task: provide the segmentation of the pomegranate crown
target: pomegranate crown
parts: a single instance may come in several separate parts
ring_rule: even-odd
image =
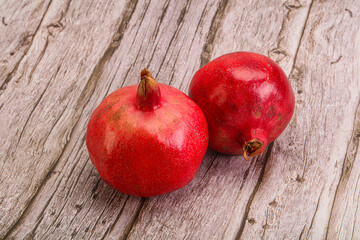
[[[139,109],[145,111],[149,111],[154,110],[160,106],[161,94],[159,86],[155,80],[152,76],[150,72],[147,68],[144,68],[141,72],[140,77],[141,75],[141,80],[138,86],[136,96],[136,104]]]

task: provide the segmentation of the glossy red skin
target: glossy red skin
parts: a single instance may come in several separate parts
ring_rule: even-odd
[[[285,74],[282,70],[274,61],[269,58],[259,54],[247,52],[236,52],[227,54],[215,59],[204,66],[195,74],[190,85],[189,92],[189,96],[198,104],[205,114],[208,123],[209,131],[209,146],[216,151],[227,154],[242,154],[245,143],[254,139],[257,139],[264,143],[256,154],[257,155],[261,153],[266,149],[266,145],[272,142],[281,134],[288,124],[292,117],[294,110],[295,101],[293,91]]]
[[[205,117],[201,110],[193,101],[180,91],[167,85],[159,84],[161,92],[160,106],[154,110],[148,111],[140,110],[136,104],[136,97],[137,85],[121,88],[109,95],[94,111],[89,121],[86,138],[86,142],[90,157],[102,179],[114,188],[128,195],[143,197],[149,197],[159,195],[173,191],[186,185],[193,179],[202,161],[208,145],[208,130]]]

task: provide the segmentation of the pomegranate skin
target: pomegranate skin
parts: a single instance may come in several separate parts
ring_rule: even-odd
[[[284,72],[274,61],[269,58],[259,54],[248,52],[237,52],[224,55],[217,58],[205,65],[197,71],[192,80],[189,89],[189,95],[200,107],[203,111],[206,117],[209,129],[209,147],[218,152],[232,155],[235,154],[244,154],[244,157],[258,155],[265,151],[267,144],[271,143],[281,134],[288,124],[292,117],[294,111],[295,101],[294,94],[290,84]]]
[[[149,107],[156,102],[153,109],[139,107],[137,90],[139,85],[136,85],[120,88],[104,99],[94,111],[89,120],[86,138],[86,142],[90,158],[104,181],[114,188],[126,194],[141,197],[150,197],[167,193],[178,189],[189,183],[195,175],[202,161],[208,146],[208,129],[205,117],[200,108],[188,97],[180,91],[168,85],[158,84],[161,94],[158,101],[151,99]]]

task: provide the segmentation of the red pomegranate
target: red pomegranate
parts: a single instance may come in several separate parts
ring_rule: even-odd
[[[102,101],[92,114],[88,124],[86,142],[90,158],[103,180],[114,188],[128,195],[144,197],[149,197],[167,193],[183,187],[192,180],[198,169],[208,146],[208,129],[205,117],[200,108],[188,97],[180,91],[170,86],[156,83],[148,70],[144,69],[141,73],[141,84],[121,88],[114,92]]]
[[[203,111],[206,117],[209,129],[209,146],[216,151],[227,154],[244,154],[245,159],[249,156],[254,156],[260,154],[265,151],[267,145],[275,140],[283,131],[291,119],[294,111],[294,96],[293,91],[285,74],[279,66],[273,61],[267,57],[255,53],[247,52],[234,52],[217,58],[207,64],[197,71],[192,80],[189,90],[189,95],[200,107]]]

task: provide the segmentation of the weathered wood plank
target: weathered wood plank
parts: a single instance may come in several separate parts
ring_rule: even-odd
[[[358,149],[360,132],[359,51],[355,43],[359,42],[359,1],[343,1],[275,0],[267,2],[228,0],[202,1],[138,0],[97,2],[64,0],[60,1],[34,1],[0,4],[0,13],[5,17],[0,26],[0,63],[0,110],[0,238],[19,239],[27,238],[50,239],[64,238],[85,239],[261,239],[310,239],[359,238],[360,227],[358,210],[360,169]],[[104,97],[119,87],[138,83],[140,69],[148,66],[159,82],[170,84],[186,92],[192,76],[199,67],[214,58],[225,53],[240,50],[261,53],[275,59],[290,77],[297,99],[295,116],[287,129],[263,155],[248,163],[240,156],[227,156],[208,151],[196,177],[189,185],[173,193],[149,199],[129,197],[112,189],[102,181],[89,159],[85,144],[86,124],[91,113]],[[17,50],[10,59],[9,54],[13,49]]]
[[[271,147],[266,154],[251,162],[245,162],[241,156],[230,157],[211,152],[206,155],[199,173],[191,184],[170,196],[162,196],[158,198],[145,200],[145,204],[140,213],[137,221],[129,235],[129,239],[151,238],[170,239],[234,239],[240,236],[247,220],[247,214],[255,193],[263,179],[264,167],[271,151]],[[299,42],[310,6],[310,1],[299,6],[294,7],[292,2],[271,1],[264,7],[264,2],[250,1],[223,1],[222,4],[226,3],[224,11],[219,10],[213,21],[212,27],[209,32],[208,41],[200,58],[201,65],[215,57],[228,52],[243,50],[259,52],[266,55],[269,51],[272,57],[283,63],[287,63],[290,67],[286,65],[289,72],[294,60]],[[281,52],[286,52],[287,62],[280,58]],[[298,37],[297,41],[293,41],[294,35]],[[271,50],[276,48],[282,51]]]
[[[142,203],[142,199],[129,197],[114,191],[100,180],[94,168],[87,157],[87,153],[84,143],[84,136],[86,129],[86,124],[91,112],[104,97],[112,91],[122,86],[138,83],[139,79],[139,72],[144,66],[148,66],[160,82],[169,83],[180,86],[184,78],[188,81],[195,70],[206,36],[200,32],[208,30],[218,5],[211,2],[193,3],[185,1],[167,1],[157,2],[139,1],[136,5],[125,32],[123,34],[127,37],[118,42],[116,50],[97,76],[98,82],[94,93],[79,119],[70,138],[68,144],[53,170],[48,179],[42,186],[20,222],[7,236],[19,238],[26,236],[50,237],[59,235],[77,238],[125,238],[138,212],[138,208]],[[55,41],[54,45],[64,43]],[[185,62],[194,63],[185,66]],[[62,31],[65,37],[68,32]],[[189,77],[183,77],[185,73]],[[190,45],[192,49],[187,50]],[[184,68],[189,70],[183,72]]]
[[[67,159],[73,148],[73,144],[84,136],[84,130],[77,128],[79,124],[85,125],[85,120],[81,123],[80,118],[93,93],[97,91],[96,86],[98,80],[97,76],[111,55],[111,49],[116,45],[112,38],[118,36],[123,29],[117,29],[122,21],[121,13],[133,8],[133,2],[126,5],[122,2],[109,2],[105,5],[87,2],[57,1],[51,4],[27,53],[21,62],[13,77],[0,97],[1,110],[0,115],[1,136],[0,140],[1,174],[0,197],[1,201],[0,216],[0,238],[11,232],[18,223],[20,218],[27,215],[26,209],[34,200],[34,196],[45,178],[61,157]],[[89,19],[88,13],[98,17]],[[84,119],[90,115],[88,111]]]
[[[2,93],[8,83],[14,75],[22,60],[27,53],[33,42],[35,36],[38,32],[45,15],[50,5],[51,1],[47,0],[45,1],[0,1],[0,33],[1,31],[0,40],[0,94]]]
[[[256,238],[275,239],[341,239],[350,239],[358,234],[360,227],[353,212],[345,206],[355,210],[359,201],[356,194],[358,190],[356,184],[359,178],[359,165],[355,164],[347,169],[347,165],[355,161],[358,144],[356,133],[359,122],[354,118],[360,99],[360,82],[358,77],[360,69],[357,59],[360,54],[359,49],[354,47],[354,43],[359,41],[360,35],[358,30],[359,16],[351,16],[345,9],[359,9],[359,2],[352,1],[324,2],[314,1],[311,7],[306,26],[290,77],[291,82],[297,94],[296,101],[296,110],[293,120],[284,135],[275,141],[274,148],[266,166],[263,180],[253,200],[248,217],[255,220],[256,224],[246,223],[242,236],[252,236]],[[329,225],[329,220],[336,191],[338,200]],[[343,170],[341,185],[338,186],[340,175]],[[341,202],[348,193],[347,201]],[[356,234],[352,235],[353,229]]]
[[[328,239],[360,239],[360,217],[358,208],[360,203],[360,197],[359,193],[360,189],[359,183],[360,175],[360,156],[359,152],[360,126],[360,99],[358,102],[356,114],[347,116],[351,121],[353,117],[352,135],[348,142],[344,161],[342,163],[342,169],[339,184],[337,185],[326,235]],[[360,88],[360,64],[359,60],[360,52],[359,48],[353,45],[360,40],[359,29],[353,26],[360,22],[360,4],[356,0],[343,5],[344,9],[338,8],[333,12],[337,13],[340,12],[339,16],[334,19],[327,19],[329,23],[330,27],[334,26],[328,34],[332,49],[334,57],[330,63],[336,74],[334,77],[338,82],[348,82],[350,78],[352,81],[357,82],[356,88],[358,93]],[[346,93],[350,87],[346,83],[342,88]]]
[[[326,234],[328,239],[360,239],[360,218],[359,214],[360,188],[359,184],[360,176],[360,156],[359,151],[360,125],[360,105],[358,105],[351,139],[346,152],[345,160],[343,163],[340,181],[335,192],[335,196],[331,212],[329,223]]]

